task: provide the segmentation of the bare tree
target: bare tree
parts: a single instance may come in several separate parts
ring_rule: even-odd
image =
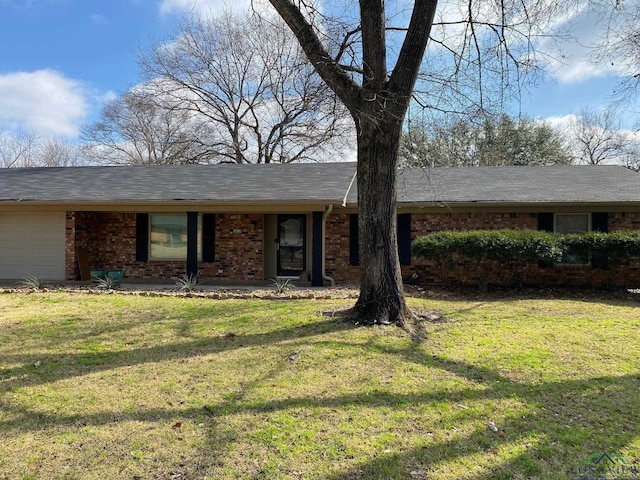
[[[29,128],[23,128],[13,132],[0,132],[0,168],[13,168],[73,166],[82,163],[81,148],[76,144],[61,138],[41,137],[33,130]]]
[[[82,154],[83,148],[79,145],[61,138],[47,138],[42,140],[39,147],[38,162],[39,166],[56,167],[61,167],[76,166],[86,163]]]
[[[528,70],[537,68],[534,40],[535,35],[543,35],[551,19],[558,14],[558,5],[553,1],[502,0],[490,2],[472,0],[445,2],[435,22],[438,0],[414,0],[411,11],[392,11],[398,4],[387,4],[382,0],[360,0],[358,9],[349,11],[350,4],[323,5],[322,11],[314,3],[301,0],[269,0],[291,29],[317,71],[345,105],[356,123],[358,155],[357,173],[360,258],[360,296],[352,311],[353,319],[363,323],[402,323],[410,315],[404,299],[396,236],[396,172],[403,120],[412,96],[430,36],[432,40],[418,100],[425,109],[456,110],[456,103],[447,103],[455,95],[441,96],[445,90],[467,99],[477,110],[488,107],[488,87],[497,93],[520,84]],[[389,70],[388,63],[395,62],[395,66]],[[337,12],[331,17],[325,12]]]
[[[602,23],[606,26],[604,34],[594,43],[593,57],[596,62],[606,62],[616,69],[622,80],[614,93],[620,104],[637,111],[637,96],[640,86],[640,2],[635,1],[609,0],[592,0],[602,17]]]
[[[143,86],[138,86],[115,100],[108,103],[104,106],[100,120],[84,128],[82,134],[88,154],[95,163],[122,164],[170,164],[205,163],[210,159],[200,147],[198,138],[209,135],[207,125],[193,118],[188,112],[174,107],[167,102],[161,105],[159,99],[155,97],[154,89]]]
[[[604,110],[596,110],[585,108],[570,123],[570,129],[581,163],[596,165],[621,161],[626,152],[628,144],[628,139],[622,129],[621,121],[615,109],[611,108]]]
[[[158,107],[188,115],[192,121],[209,126],[205,134],[193,136],[201,156],[209,160],[243,163],[267,163],[322,159],[350,133],[343,108],[318,76],[281,20],[226,13],[215,18],[187,17],[171,43],[156,45],[140,60],[150,87],[154,89]]]
[[[37,153],[40,140],[39,136],[32,129],[26,128],[22,128],[14,132],[0,132],[0,167],[6,168],[17,167],[32,167],[38,165],[38,158]]]
[[[625,156],[624,161],[624,165],[631,170],[638,172],[640,172],[640,141],[637,141],[631,145],[628,151]]]

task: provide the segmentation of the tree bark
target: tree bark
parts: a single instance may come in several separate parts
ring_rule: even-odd
[[[331,56],[320,39],[321,28],[316,29],[292,0],[269,0],[294,33],[318,73],[345,105],[354,119],[358,135],[358,160],[357,164],[359,249],[360,255],[360,297],[350,313],[350,318],[360,324],[394,323],[403,326],[411,314],[405,303],[397,246],[396,173],[403,120],[407,109],[430,34],[438,0],[415,0],[407,31],[393,72],[389,76],[387,64],[385,5],[384,0],[359,0],[362,54],[361,69],[362,85],[357,84],[352,73]]]
[[[367,121],[361,122],[358,143],[358,164],[357,168],[359,245],[360,259],[360,296],[350,315],[351,320],[360,324],[396,324],[402,327],[411,315],[404,298],[403,287],[397,244],[396,175],[398,159],[399,130],[402,122],[384,122],[380,125]]]

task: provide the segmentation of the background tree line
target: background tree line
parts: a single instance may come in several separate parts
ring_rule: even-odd
[[[81,142],[43,138],[28,129],[0,133],[0,167],[94,164],[163,164],[231,162],[242,163],[265,163],[338,158],[355,136],[352,120],[343,106],[318,75],[284,22],[277,17],[224,12],[212,17],[186,16],[171,38],[151,45],[140,54],[141,82],[105,105],[98,120],[84,127]],[[405,121],[400,148],[402,165],[462,166],[584,164],[618,163],[640,171],[639,134],[622,128],[622,116],[630,114],[628,109],[582,110],[562,130],[538,119],[512,117],[491,106],[492,95],[485,80],[484,109],[474,115],[460,113],[479,103],[468,98],[465,105],[453,105],[451,98],[466,98],[463,93],[471,86],[450,81],[448,99],[441,99],[443,112],[436,121],[416,114]],[[631,72],[620,85],[616,97],[634,106],[638,85],[638,50],[631,44],[637,33],[638,6],[622,2],[613,8],[595,2],[603,21],[612,26],[605,40],[594,51],[594,62],[614,57]],[[427,80],[419,78],[414,103],[419,110],[421,94],[433,77]],[[345,52],[352,48],[358,34],[355,30],[339,48]]]

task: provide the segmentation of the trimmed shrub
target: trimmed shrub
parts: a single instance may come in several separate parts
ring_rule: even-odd
[[[487,282],[492,272],[499,271],[502,275],[504,285],[513,286],[517,283],[516,279],[524,280],[532,267],[540,262],[546,265],[557,263],[569,257],[582,259],[585,265],[589,264],[595,268],[608,268],[622,264],[634,257],[640,257],[640,230],[618,231],[611,233],[590,232],[577,234],[557,235],[549,232],[533,230],[477,230],[473,231],[446,231],[436,232],[416,239],[412,246],[415,255],[438,263],[445,274],[446,266],[452,269],[456,262],[471,262],[475,263],[479,288],[484,292],[487,288]]]
[[[561,237],[561,243],[564,250],[580,256],[592,261],[597,257],[599,260],[606,259],[608,264],[619,264],[635,256],[640,256],[640,231],[634,230],[626,230],[609,233],[592,232],[577,234],[568,234]]]
[[[450,231],[436,232],[417,239],[412,245],[415,255],[442,263],[444,258],[448,263],[455,259],[475,262],[478,270],[478,284],[481,291],[486,291],[488,279],[491,273],[497,266],[506,273],[503,283],[511,285],[519,270],[524,272],[523,263],[533,264],[539,261],[552,263],[558,261],[562,258],[563,250],[558,237],[550,232],[531,230],[503,230]]]
[[[563,250],[558,236],[548,232],[532,230],[477,230],[475,231],[447,231],[433,233],[417,239],[413,244],[413,252],[418,256],[431,259],[449,255],[459,255],[476,261],[491,260],[501,261],[520,260],[538,260],[552,262],[561,260]]]

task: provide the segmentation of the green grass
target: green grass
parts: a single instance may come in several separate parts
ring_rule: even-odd
[[[525,298],[410,300],[412,308],[441,311],[446,319],[425,324],[426,340],[418,345],[396,327],[356,328],[324,312],[349,306],[352,301],[317,301],[211,300],[200,298],[163,298],[63,293],[0,294],[0,479],[395,479],[566,479],[596,452],[618,453],[628,464],[640,468],[640,304],[604,299],[529,299]]]

